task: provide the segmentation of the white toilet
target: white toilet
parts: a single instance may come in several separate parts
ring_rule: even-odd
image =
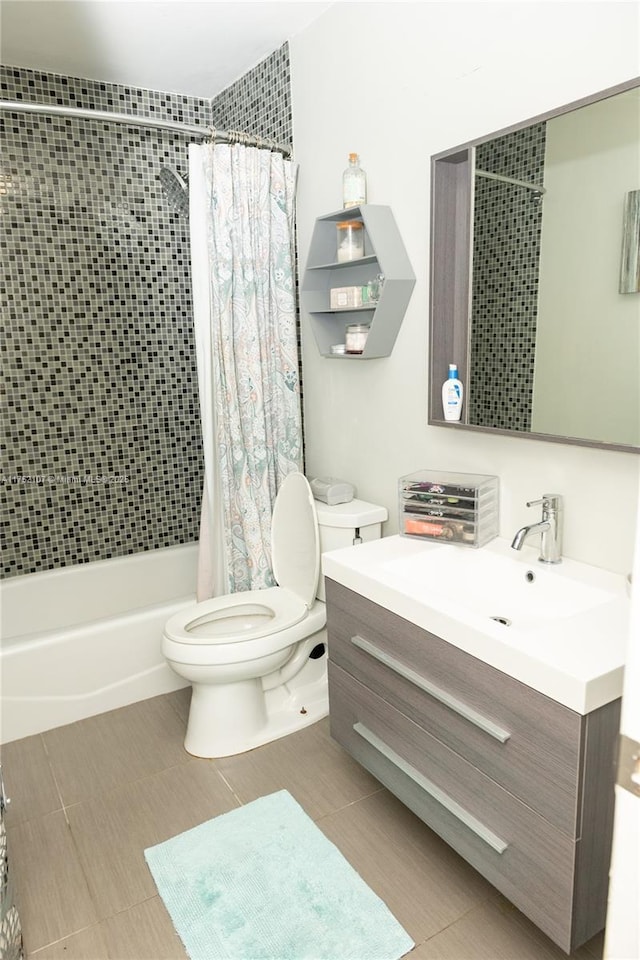
[[[272,567],[278,586],[217,597],[186,608],[167,621],[161,648],[171,668],[193,686],[185,749],[193,755],[207,758],[222,757],[244,752],[299,729],[328,715],[324,586],[320,571],[320,552],[379,538],[387,509],[357,500],[331,507],[314,500],[308,482],[300,472],[287,475],[276,498],[272,520]]]

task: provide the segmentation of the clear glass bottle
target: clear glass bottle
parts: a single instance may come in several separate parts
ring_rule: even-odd
[[[345,170],[343,174],[343,208],[349,208],[358,206],[366,203],[366,175],[364,170],[360,166],[359,157],[357,153],[349,153],[349,165]]]
[[[368,281],[367,288],[369,303],[376,303],[379,301],[385,278],[381,272],[372,280]]]

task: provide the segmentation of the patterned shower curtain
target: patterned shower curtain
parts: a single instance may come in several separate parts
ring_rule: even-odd
[[[190,146],[190,218],[192,222],[192,246],[206,237],[206,272],[194,262],[194,309],[205,458],[205,484],[200,559],[206,575],[199,577],[199,600],[214,593],[260,589],[274,584],[270,553],[270,524],[276,493],[284,476],[302,466],[302,438],[296,328],[293,225],[296,165],[277,153],[244,145],[208,144]],[[212,585],[203,587],[203,578]]]

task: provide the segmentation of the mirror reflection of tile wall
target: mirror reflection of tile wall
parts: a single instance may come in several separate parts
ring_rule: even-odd
[[[530,431],[533,389],[539,265],[543,202],[532,190],[482,177],[475,177],[472,307],[472,325],[470,343],[469,374],[475,390],[469,392],[469,422],[477,425],[525,431]],[[529,183],[542,185],[544,176],[545,124],[541,123],[482,144],[476,149],[476,168]]]
[[[0,494],[5,521],[2,577],[12,576],[190,542],[198,538],[203,469],[192,314],[188,222],[165,201],[157,174],[164,163],[186,175],[188,138],[164,131],[87,120],[22,113],[4,116],[1,205],[5,227],[1,241],[6,319],[2,356],[6,387],[3,430],[7,443]],[[2,99],[19,99],[146,115],[210,126],[212,101],[3,66],[0,71]],[[227,110],[242,96],[242,128],[281,140],[291,128],[288,50],[286,44],[224,93]]]

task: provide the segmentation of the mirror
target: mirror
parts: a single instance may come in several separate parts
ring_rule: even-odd
[[[432,158],[430,368],[429,424],[640,452],[640,81],[636,80]],[[462,420],[454,423],[444,421],[441,394],[449,363],[456,363],[465,391]]]

